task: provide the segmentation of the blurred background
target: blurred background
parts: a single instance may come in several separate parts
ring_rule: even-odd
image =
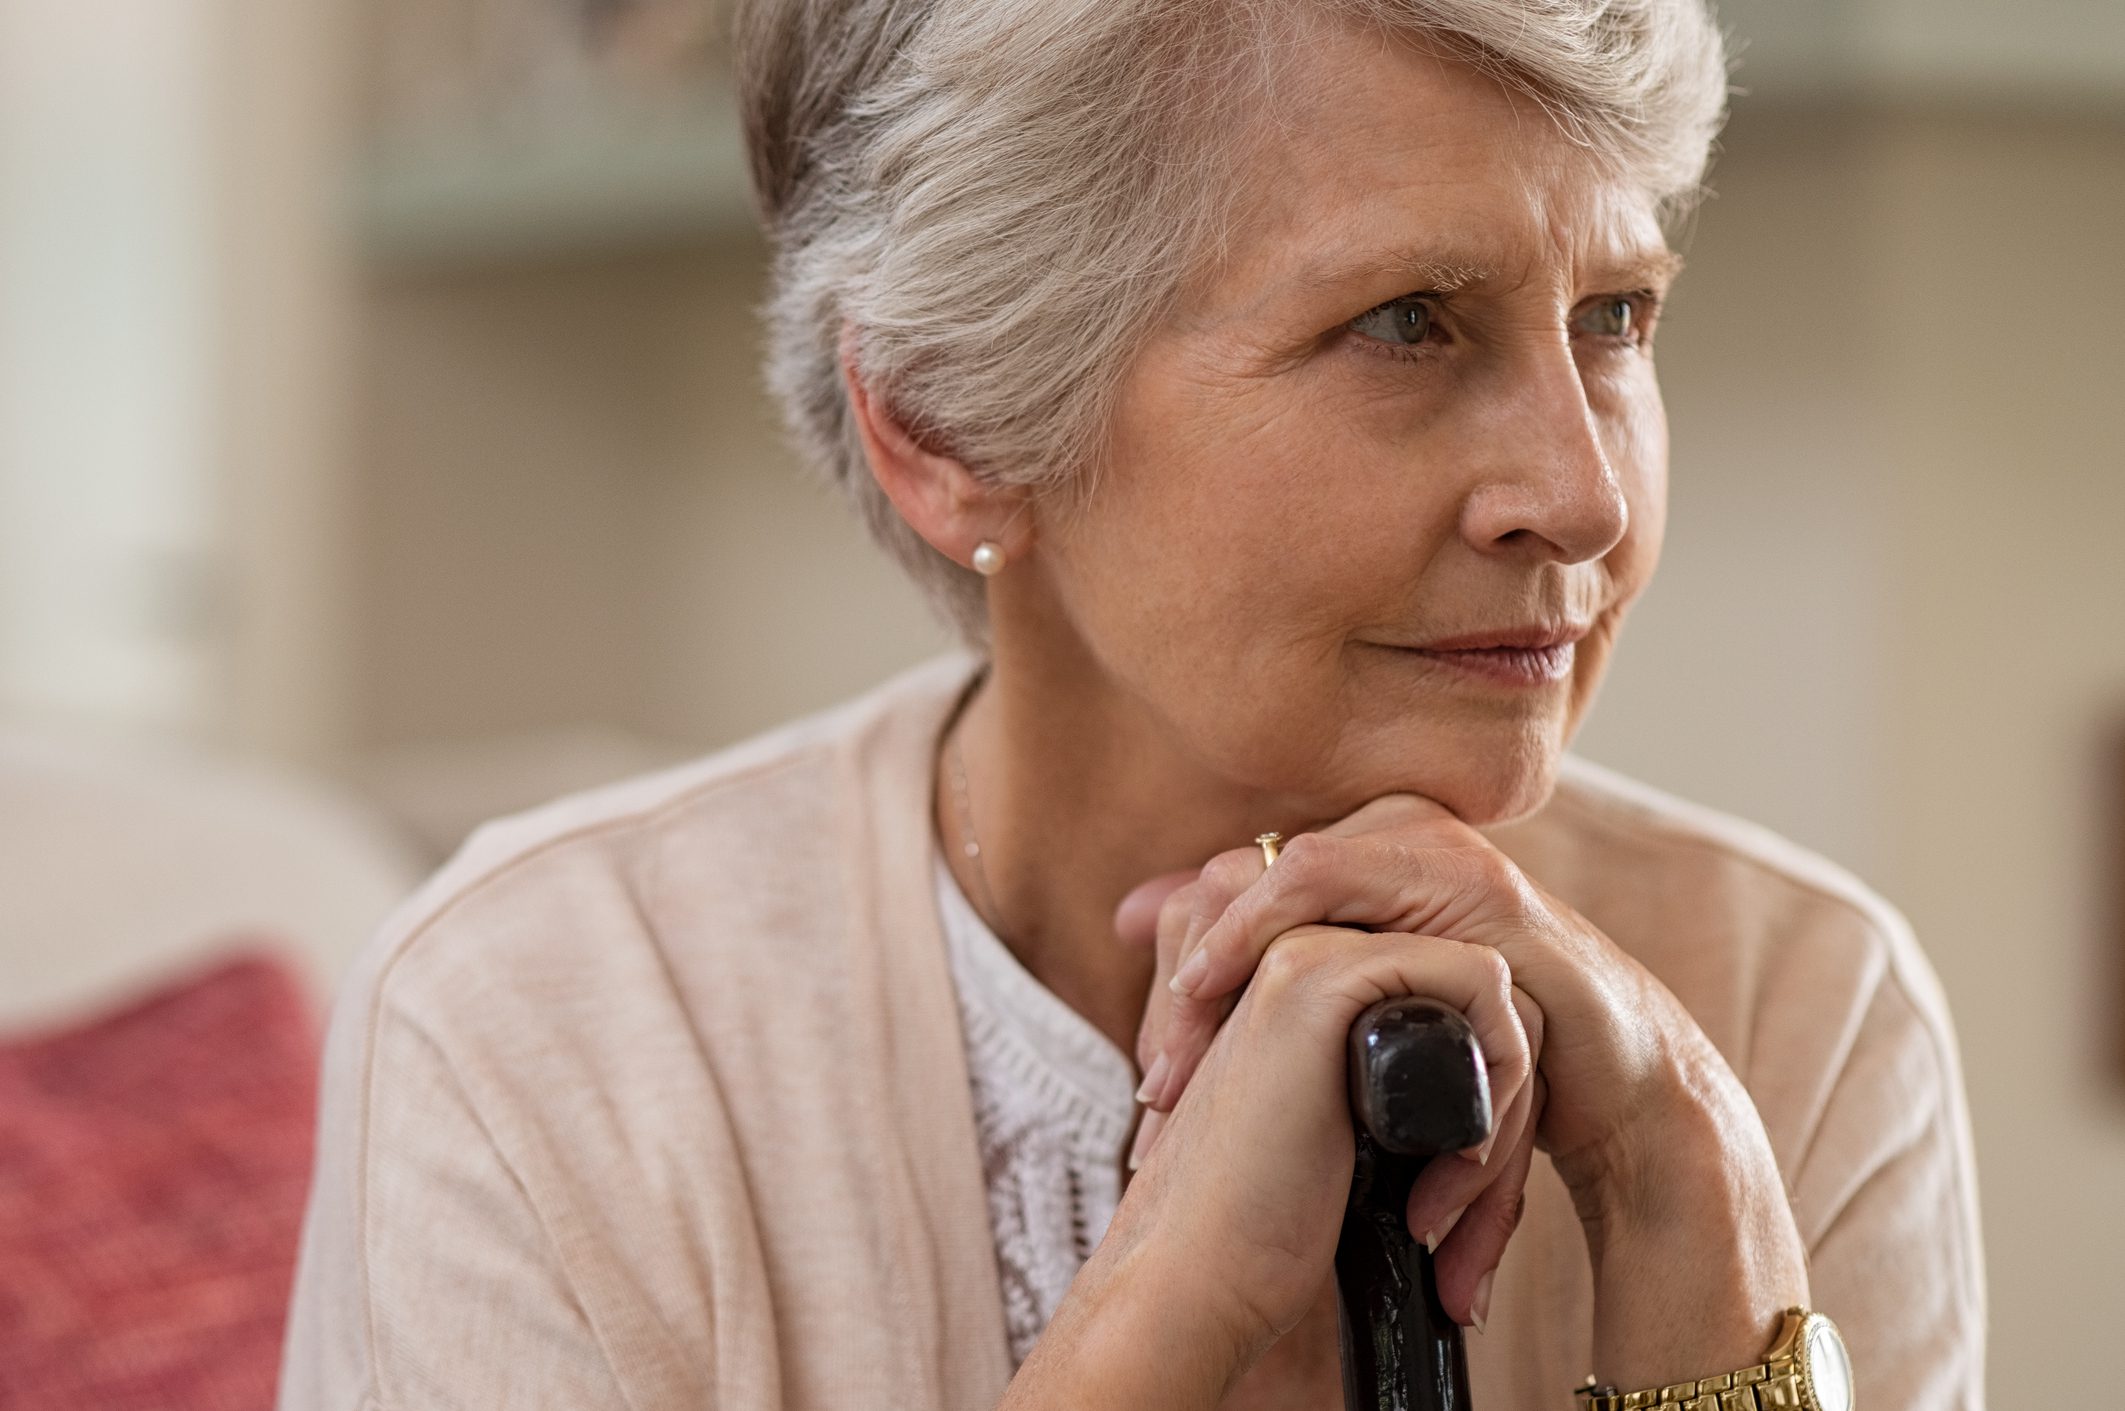
[[[194,1042],[260,1053],[259,1007],[315,1019],[347,954],[479,818],[710,748],[855,692],[947,642],[897,575],[781,446],[755,372],[763,248],[751,219],[713,0],[390,0],[258,6],[223,0],[0,0],[0,1109],[59,1091],[106,1061],[84,1034],[173,1024]],[[1726,0],[1743,84],[1660,345],[1674,434],[1670,546],[1578,749],[1656,784],[1769,825],[1849,866],[1908,913],[1941,974],[1961,1030],[1977,1138],[1993,1303],[1992,1400],[2003,1407],[2090,1404],[2110,1396],[2125,1286],[2125,4],[2100,0]],[[172,1095],[173,1066],[155,1061],[127,1076],[128,1122],[204,1101],[243,1130],[251,1110],[278,1112],[291,1135],[274,1177],[299,1201],[307,1086]],[[21,1150],[0,1161],[0,1221],[75,1188]],[[65,1272],[64,1241],[0,1234],[0,1338],[10,1329],[9,1268]],[[89,1372],[0,1370],[0,1404],[27,1386],[95,1405]],[[298,967],[291,992],[231,982],[227,956]],[[270,1307],[223,1336],[262,1366],[278,1327]],[[282,1221],[246,1265],[268,1294],[285,1275]],[[71,1162],[114,1124],[74,1129]]]

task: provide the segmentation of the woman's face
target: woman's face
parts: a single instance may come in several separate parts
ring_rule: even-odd
[[[1648,198],[1561,135],[1536,105],[1466,67],[1375,37],[1333,32],[1309,49],[1253,175],[1222,264],[1197,282],[1130,369],[1094,492],[1082,507],[1041,506],[1035,518],[1040,630],[1066,632],[1092,670],[1155,717],[1163,734],[1232,785],[1308,800],[1328,816],[1391,790],[1424,793],[1478,824],[1522,815],[1548,796],[1557,759],[1592,699],[1625,611],[1653,573],[1664,523],[1666,430],[1648,339],[1673,266]],[[1579,638],[1547,653],[1422,653],[1426,645],[1518,631]]]

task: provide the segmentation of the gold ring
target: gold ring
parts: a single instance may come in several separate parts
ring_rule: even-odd
[[[1273,864],[1278,857],[1283,840],[1281,832],[1271,831],[1258,835],[1256,841],[1262,851],[1265,867]]]

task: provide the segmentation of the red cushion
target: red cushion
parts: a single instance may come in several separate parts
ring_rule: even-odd
[[[238,1411],[270,1408],[311,1156],[318,1036],[297,978],[278,962],[248,953],[115,1014],[60,1032],[0,1046],[0,1406],[63,1411]]]

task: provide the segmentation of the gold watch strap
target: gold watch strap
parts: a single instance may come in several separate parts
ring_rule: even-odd
[[[1593,1377],[1577,1391],[1584,1411],[1649,1411],[1653,1408],[1676,1408],[1680,1411],[1808,1411],[1801,1380],[1797,1334],[1806,1310],[1791,1309],[1766,1361],[1731,1373],[1627,1393],[1596,1385]]]
[[[1650,1389],[1623,1393],[1607,1388],[1583,1388],[1585,1411],[1638,1411],[1671,1407],[1689,1411],[1804,1411],[1797,1360],[1782,1358],[1732,1373]]]

